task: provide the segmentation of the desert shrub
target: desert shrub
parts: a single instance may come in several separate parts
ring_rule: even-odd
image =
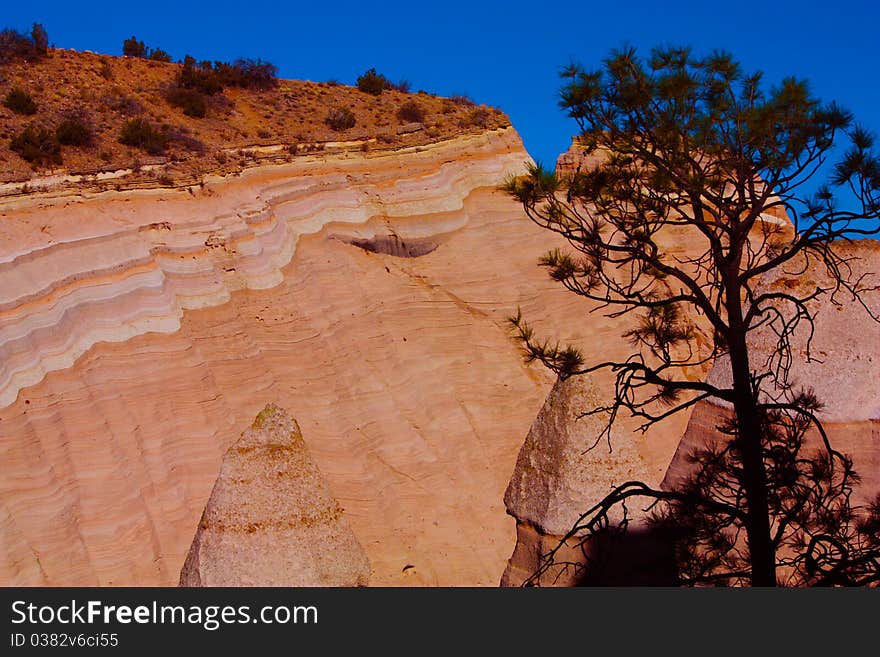
[[[0,31],[0,62],[6,63],[20,59],[27,59],[33,48],[33,44],[27,36],[9,28]]]
[[[34,23],[31,32],[31,40],[34,52],[39,57],[41,57],[47,53],[49,44],[48,35],[43,25],[38,23]]]
[[[467,106],[470,107],[475,106],[475,102],[466,95],[454,95],[448,99],[457,105]]]
[[[35,61],[40,59],[48,51],[48,36],[44,27],[40,24],[34,22],[30,36],[11,29],[0,30],[0,63],[8,63],[16,60]]]
[[[416,122],[420,123],[424,121],[425,117],[425,112],[419,103],[414,100],[409,100],[400,107],[397,113],[398,119],[403,122]]]
[[[192,135],[186,127],[169,127],[163,126],[163,130],[162,135],[166,138],[166,143],[174,142],[178,147],[197,154],[204,154],[207,150],[204,143],[200,140]]]
[[[91,127],[83,116],[76,114],[70,114],[63,119],[58,125],[55,130],[55,135],[58,142],[63,145],[78,146],[87,146],[91,144],[93,139],[93,133]]]
[[[412,85],[410,81],[405,79],[401,79],[398,83],[390,83],[390,88],[397,91],[404,93],[411,93]]]
[[[205,62],[197,63],[195,59],[188,54],[184,59],[183,64],[176,81],[177,86],[186,89],[191,89],[196,90],[205,95],[212,95],[221,92],[223,88],[221,83],[214,72],[210,62]]]
[[[141,118],[134,118],[126,122],[123,126],[118,141],[123,144],[145,150],[148,154],[157,155],[164,153],[168,140],[167,136],[157,129],[148,120]]]
[[[106,108],[119,113],[125,116],[136,116],[144,113],[145,109],[142,103],[135,98],[122,95],[117,96],[109,95],[102,98],[102,103]]]
[[[4,106],[10,109],[17,114],[26,115],[32,115],[37,112],[38,106],[31,96],[25,91],[19,87],[13,87],[7,94],[3,102]]]
[[[165,51],[159,48],[157,48],[150,51],[149,58],[150,60],[162,62],[171,62],[172,60],[171,55]]]
[[[10,145],[11,150],[17,153],[25,160],[35,166],[54,164],[61,164],[62,160],[61,153],[61,147],[54,133],[43,127],[28,125],[22,132],[12,138]]]
[[[324,122],[332,129],[336,131],[341,131],[349,129],[356,125],[356,118],[353,112],[347,108],[335,108],[330,110]]]
[[[360,91],[374,95],[380,95],[385,89],[390,88],[391,84],[384,75],[377,73],[376,68],[371,68],[362,75],[357,78],[357,86]]]
[[[166,94],[166,100],[173,106],[180,108],[185,115],[196,118],[205,118],[207,111],[207,107],[204,95],[199,90],[176,87],[172,87]]]
[[[149,59],[154,61],[167,62],[173,61],[170,54],[160,48],[153,48],[147,47],[143,41],[139,41],[134,35],[123,42],[122,51],[124,56]]]
[[[28,54],[32,52],[32,43],[27,36],[9,28],[0,31],[0,62],[5,63],[21,59],[28,59]]]
[[[122,52],[124,56],[143,58],[147,57],[148,49],[143,41],[139,41],[134,35],[130,38],[123,41]]]
[[[99,70],[99,74],[106,80],[111,80],[114,76],[112,67],[108,60],[103,60]]]
[[[463,126],[473,126],[483,128],[487,128],[491,114],[488,109],[481,107],[472,110],[466,118],[461,121]]]
[[[206,95],[213,95],[219,93],[226,87],[236,87],[259,90],[267,90],[277,86],[277,67],[270,63],[259,60],[240,59],[232,63],[216,61],[212,64],[208,61],[197,62],[193,57],[187,55],[177,79],[177,86],[184,88],[197,90]]]
[[[248,89],[267,90],[277,86],[277,67],[271,63],[260,60],[238,59],[231,65],[215,61],[215,68],[220,72],[226,86],[235,86]]]

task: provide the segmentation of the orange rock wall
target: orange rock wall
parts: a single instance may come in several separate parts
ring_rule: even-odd
[[[584,306],[548,279],[535,260],[556,243],[495,186],[529,159],[514,131],[506,130],[391,155],[308,158],[182,191],[107,194],[86,198],[34,196],[0,208],[2,299],[0,303],[0,583],[31,585],[174,585],[226,451],[265,403],[277,402],[299,420],[311,453],[370,559],[373,585],[496,585],[514,545],[514,528],[501,502],[521,441],[553,382],[544,370],[524,366],[505,322],[518,305],[544,331],[561,321],[576,339],[600,340],[617,329],[600,321],[583,328]],[[432,240],[437,247],[415,259],[372,253],[349,242],[393,235],[400,240]]]

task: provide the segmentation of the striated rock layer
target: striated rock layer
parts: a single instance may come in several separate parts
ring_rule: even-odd
[[[585,349],[614,350],[620,326],[598,315],[583,323],[588,307],[548,279],[535,260],[558,241],[535,225],[495,186],[529,159],[516,133],[509,129],[392,154],[297,158],[293,164],[262,168],[190,189],[38,200],[43,206],[0,207],[2,395],[0,418],[0,584],[175,585],[226,451],[269,398],[296,413],[313,456],[371,562],[373,585],[497,585],[515,537],[501,501],[523,437],[554,382],[545,370],[524,366],[505,321],[519,307],[544,335],[579,341]]]
[[[269,289],[278,285],[301,237],[337,225],[353,239],[372,238],[378,233],[417,238],[452,231],[464,221],[461,216],[436,216],[429,222],[390,223],[393,219],[442,213],[460,208],[466,195],[475,188],[494,185],[527,158],[509,129],[424,149],[377,158],[341,158],[324,167],[316,159],[252,171],[235,180],[216,180],[194,191],[145,191],[139,195],[98,194],[91,202],[74,204],[62,196],[60,207],[44,197],[38,206],[0,214],[0,275],[4,283],[0,291],[0,408],[10,405],[23,387],[39,382],[47,372],[66,368],[95,343],[122,341],[147,332],[176,332],[184,310],[225,304],[236,289]]]
[[[253,424],[225,454],[219,475],[198,526],[194,540],[180,575],[180,586],[365,586],[369,579],[369,562],[346,520],[339,504],[331,495],[319,470],[311,458],[298,424],[279,407],[270,404],[260,412]]]

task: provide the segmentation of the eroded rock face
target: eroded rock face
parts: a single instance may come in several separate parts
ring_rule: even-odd
[[[250,170],[238,178],[209,177],[200,191],[146,190],[82,197],[61,194],[56,197],[3,199],[0,203],[0,275],[4,283],[0,290],[0,410],[14,402],[22,388],[40,382],[47,373],[68,368],[96,343],[125,341],[150,332],[178,332],[183,311],[227,304],[233,291],[277,288],[302,239],[328,228],[347,242],[378,252],[421,256],[437,247],[430,237],[461,227],[463,221],[442,214],[459,208],[474,188],[497,185],[508,174],[519,171],[528,157],[513,130],[501,130],[425,147],[419,151],[366,158],[341,157],[323,162],[307,161]],[[407,221],[418,215],[436,215],[436,221]]]
[[[276,405],[268,405],[259,414],[253,424],[225,454],[219,474],[199,523],[191,548],[180,575],[180,586],[367,586],[370,572],[368,559],[310,454],[297,423]]]
[[[540,563],[542,555],[559,545],[581,514],[591,508],[616,486],[634,479],[655,487],[660,483],[685,428],[689,412],[680,413],[643,431],[640,419],[619,415],[610,439],[601,436],[608,416],[583,414],[611,402],[615,384],[613,372],[600,369],[589,379],[576,376],[564,382],[557,381],[533,424],[522,447],[505,498],[508,512],[516,518],[517,543],[501,581],[503,585],[520,585],[532,575]],[[564,546],[555,560],[563,565],[549,571],[535,584],[562,586],[580,583],[613,584],[666,584],[665,573],[658,579],[653,559],[633,566],[632,562],[605,570],[598,579],[583,569],[586,559],[580,546]],[[625,360],[633,353],[630,343],[623,337],[632,318],[611,317],[596,303],[583,303],[591,314],[577,320],[587,336],[578,345],[589,362]],[[559,157],[556,174],[563,179],[599,163],[601,155],[587,154],[575,138],[570,149]],[[620,553],[630,549],[641,555],[654,539],[640,533],[644,515],[638,502],[629,506],[630,534],[637,539],[624,545],[603,544],[603,552]],[[686,259],[703,246],[700,238],[685,230],[674,229],[659,237],[665,253]],[[695,327],[694,354],[706,353],[710,345],[702,317],[690,317]],[[680,368],[677,375],[689,380],[704,380],[709,368],[705,363]],[[567,321],[560,315],[552,318],[561,323]],[[572,295],[574,303],[585,301]]]
[[[295,410],[312,454],[371,562],[371,585],[497,585],[513,547],[514,530],[501,502],[523,438],[554,382],[549,373],[523,364],[505,321],[519,306],[543,333],[577,341],[619,331],[600,317],[588,326],[579,322],[588,310],[534,264],[541,253],[560,245],[554,236],[529,222],[516,202],[495,188],[529,158],[514,130],[480,134],[401,152],[313,156],[206,183],[204,190],[128,192],[41,200],[45,207],[0,207],[0,263],[3,267],[0,320],[0,384],[9,403],[0,412],[0,584],[175,585],[226,452],[269,399]],[[437,249],[412,258],[365,250],[349,243],[394,234],[408,245],[440,236]]]
[[[555,384],[533,424],[519,453],[513,475],[505,495],[506,510],[517,520],[517,545],[501,581],[503,586],[518,586],[540,566],[541,555],[556,547],[584,512],[618,485],[631,480],[650,480],[654,475],[632,439],[619,429],[613,431],[609,442],[600,436],[608,419],[603,415],[583,415],[603,402],[592,380],[587,376],[575,376]],[[561,566],[550,571],[539,583],[543,585],[571,585],[581,576],[575,568]],[[577,549],[564,549],[557,561],[578,563],[583,560]]]
[[[343,240],[352,245],[372,253],[377,253],[406,258],[417,258],[432,252],[438,248],[440,242],[440,238],[415,238],[408,240],[402,239],[396,235],[379,235],[373,238],[356,238]]]
[[[505,503],[509,512],[517,518],[539,527],[546,533],[561,535],[567,533],[591,500],[599,499],[620,483],[647,475],[644,461],[631,441],[623,440],[620,430],[614,429],[610,443],[600,436],[608,419],[603,415],[582,415],[603,403],[595,386],[588,376],[575,376],[556,383],[531,427],[517,459],[516,467],[505,495]]]
[[[718,430],[732,410],[706,401],[696,404],[670,461],[661,483],[656,475],[657,452],[649,457],[640,434],[628,431],[626,418],[619,419],[620,435],[611,437],[615,451],[582,452],[602,430],[598,417],[579,417],[579,413],[600,406],[603,389],[577,377],[555,384],[523,444],[505,499],[509,513],[517,518],[517,544],[501,584],[519,585],[533,575],[541,563],[540,556],[557,547],[581,514],[604,496],[612,486],[630,478],[671,489],[692,471],[687,456],[718,439]],[[860,303],[844,292],[809,303],[815,315],[815,332],[808,348],[813,360],[807,360],[809,328],[804,323],[793,339],[789,378],[797,386],[812,388],[825,407],[819,414],[833,447],[851,456],[863,483],[854,491],[854,502],[863,503],[880,491],[880,379],[877,375],[877,363],[880,358],[880,325],[871,315],[880,316],[880,290],[877,286],[880,269],[880,243],[868,240],[836,246],[839,254],[847,259],[851,280],[860,280],[863,290]],[[592,582],[603,584],[673,584],[672,556],[661,536],[653,537],[648,526],[639,522],[639,503],[634,501],[629,510],[635,513],[629,539],[601,546],[618,557],[619,571],[610,575],[615,579]],[[809,268],[794,264],[767,277],[760,283],[760,290],[806,296],[818,286],[831,290],[831,280],[823,264],[813,263]],[[765,368],[777,338],[768,326],[748,336],[753,367]],[[537,584],[564,586],[589,582],[589,572],[562,565],[547,572]],[[719,386],[729,385],[729,365],[724,357],[715,364],[706,378]],[[569,545],[562,548],[555,561],[577,566],[586,562],[582,550]],[[819,446],[817,435],[812,436],[814,448]]]
[[[792,339],[792,356],[788,378],[795,388],[811,388],[824,406],[817,414],[834,448],[850,455],[863,483],[854,490],[854,499],[863,501],[880,491],[880,377],[877,372],[880,361],[880,324],[871,316],[880,317],[880,244],[874,240],[864,240],[846,244],[840,243],[836,248],[852,270],[848,278],[861,281],[861,302],[843,289],[833,296],[826,294],[807,304],[814,316],[815,330],[809,343],[810,331],[805,321]],[[672,488],[690,471],[686,457],[697,449],[712,442],[717,434],[715,429],[730,416],[731,410],[719,404],[703,401],[696,405],[685,433],[666,474],[663,485]],[[761,291],[793,293],[797,296],[806,296],[819,287],[830,290],[834,286],[824,264],[812,261],[808,267],[795,263],[769,275],[761,283]],[[768,326],[750,333],[748,339],[752,367],[763,369],[769,361],[776,368],[778,361],[772,359],[776,336]],[[721,357],[709,373],[708,381],[719,387],[730,386],[730,367],[726,357]],[[812,435],[813,445],[818,448],[817,435]]]
[[[557,159],[555,171],[557,177],[563,180],[569,179],[577,172],[590,169],[602,161],[602,157],[595,153],[587,153],[584,147],[577,136],[572,139],[572,143],[567,151],[563,152]]]

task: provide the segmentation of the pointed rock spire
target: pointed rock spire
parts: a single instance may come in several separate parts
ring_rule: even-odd
[[[225,454],[219,475],[206,506],[180,577],[180,586],[363,586],[368,583],[370,568],[366,555],[343,515],[343,510],[330,493],[323,477],[311,458],[297,422],[276,405],[268,405],[259,414],[253,424]]]

